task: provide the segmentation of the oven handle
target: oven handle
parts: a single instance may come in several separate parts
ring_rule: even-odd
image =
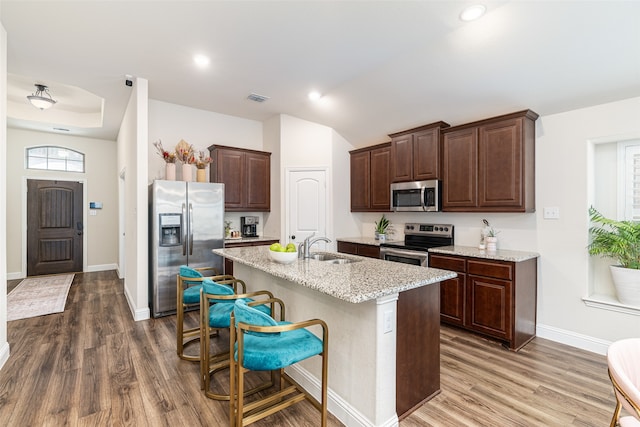
[[[409,250],[405,250],[392,248],[380,247],[380,256],[382,260],[386,254],[396,255],[422,259],[428,259],[428,253],[426,252],[415,251]]]

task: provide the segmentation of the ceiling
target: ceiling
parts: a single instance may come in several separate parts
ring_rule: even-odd
[[[147,79],[151,99],[261,121],[283,113],[332,127],[356,147],[387,141],[387,134],[442,120],[453,125],[529,108],[542,116],[640,95],[640,1],[484,1],[488,12],[479,20],[464,24],[458,17],[463,7],[478,2],[466,1],[82,1],[0,1],[0,18],[7,32],[8,126],[49,131],[63,126],[70,134],[115,140],[131,90],[125,83],[125,75]],[[29,119],[11,112],[33,92],[35,82],[47,85],[57,105],[42,112],[32,107]],[[63,110],[94,114],[98,98],[103,126],[86,127],[62,123]],[[193,63],[193,54],[206,54],[212,62],[202,70]],[[324,94],[318,102],[311,102],[306,95],[312,88]],[[270,97],[260,104],[246,99],[251,92]],[[91,108],[83,105],[91,99]]]

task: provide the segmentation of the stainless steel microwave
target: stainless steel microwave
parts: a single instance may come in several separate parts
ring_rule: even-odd
[[[397,211],[437,212],[441,210],[441,200],[442,184],[440,180],[427,180],[425,181],[419,181],[396,183],[391,183],[391,211]]]

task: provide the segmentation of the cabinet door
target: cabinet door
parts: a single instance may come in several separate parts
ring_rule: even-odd
[[[391,182],[404,182],[413,180],[413,133],[392,138],[391,146]]]
[[[479,127],[478,158],[478,206],[483,207],[500,207],[504,208],[517,207],[524,208],[523,191],[523,162],[522,129],[523,119],[519,118],[504,121]]]
[[[365,152],[353,153],[350,157],[350,175],[351,197],[351,212],[364,211],[368,211],[370,206],[370,151],[363,151]]]
[[[443,195],[442,200],[443,210],[455,211],[456,210],[463,211],[477,206],[477,128],[469,128],[445,133],[443,143]]]
[[[244,161],[243,152],[238,150],[222,149],[216,149],[215,164],[212,173],[215,168],[215,179],[213,182],[225,183],[225,209],[234,208],[243,208],[243,190],[245,186],[244,179],[244,169],[245,165]]]
[[[253,211],[270,211],[270,156],[267,154],[248,152],[245,155],[245,162],[246,184],[245,192],[246,196],[245,207]]]
[[[370,192],[371,210],[376,211],[390,211],[390,161],[391,151],[389,147],[384,148],[375,149],[370,152]]]
[[[457,277],[453,279],[449,279],[441,282],[440,287],[441,294],[440,299],[440,307],[441,321],[451,324],[463,326],[465,321],[465,317],[466,303],[465,294],[466,274],[459,272]]]
[[[512,309],[512,282],[498,279],[484,277],[480,276],[468,275],[467,302],[468,311],[467,316],[467,326],[476,331],[505,340],[511,340],[512,336],[512,327],[511,323],[513,318]]]
[[[414,134],[413,139],[413,180],[427,180],[440,178],[440,133],[439,128],[433,128]]]

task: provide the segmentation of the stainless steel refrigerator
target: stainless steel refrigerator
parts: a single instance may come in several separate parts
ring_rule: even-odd
[[[150,240],[149,273],[149,300],[152,317],[158,317],[176,313],[176,277],[182,264],[193,267],[214,267],[223,272],[223,261],[221,257],[212,253],[212,249],[224,247],[224,184],[157,180],[149,186],[149,236]]]

